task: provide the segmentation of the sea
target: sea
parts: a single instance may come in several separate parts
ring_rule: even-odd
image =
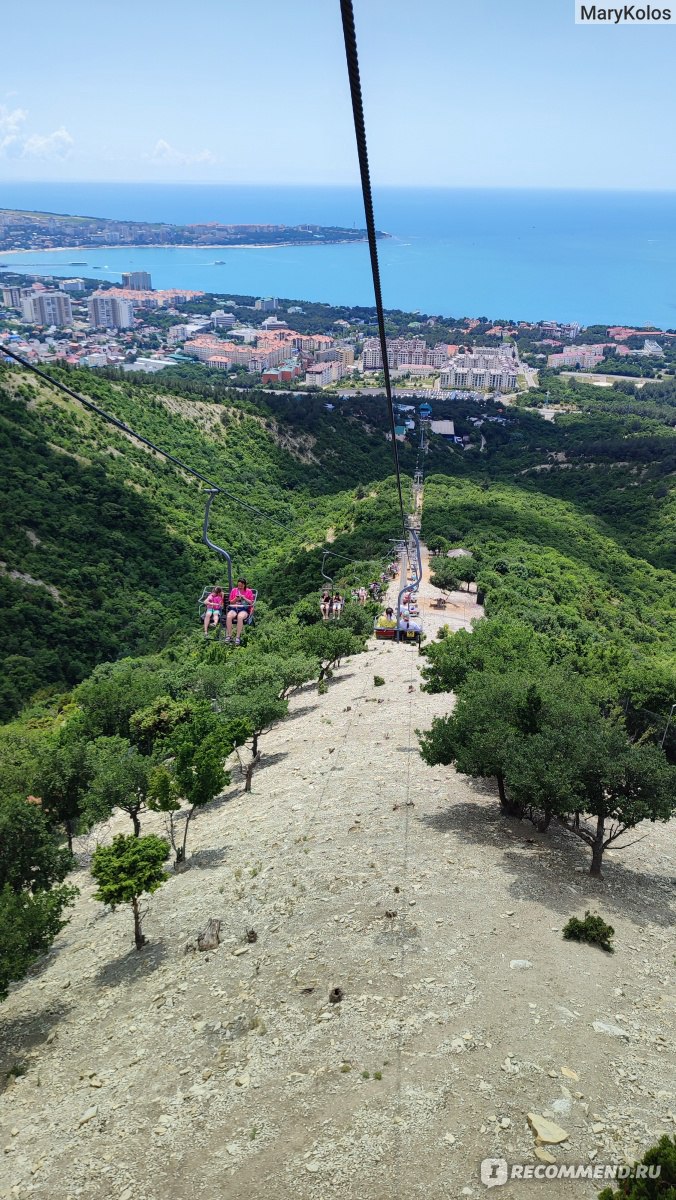
[[[676,192],[394,188],[374,189],[376,225],[391,236],[378,242],[385,307],[442,316],[641,325],[676,328]],[[267,296],[351,305],[374,304],[367,245],[361,243],[269,248],[113,248],[0,254],[0,267],[55,277],[85,276],[119,282],[122,271],[149,270],[155,287],[195,288],[219,294]],[[361,196],[357,187],[47,183],[5,183],[0,186],[0,206],[101,217],[177,223],[203,222],[341,225],[361,228],[365,224]]]

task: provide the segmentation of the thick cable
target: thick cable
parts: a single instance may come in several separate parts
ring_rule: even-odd
[[[343,31],[357,147],[372,273],[387,402],[389,411],[392,446],[397,484],[399,505],[403,534],[406,542],[408,530],[404,507],[399,459],[396,438],[395,423],[389,367],[375,225],[359,67],[355,25],[352,0],[340,0]]]
[[[0,348],[0,353],[8,356],[29,371],[35,374],[53,387],[63,392],[122,432],[132,437],[148,447],[163,458],[216,490],[239,506],[285,529],[289,528],[289,524],[284,524],[272,516],[226,491],[219,485],[175,456],[159,447],[149,439],[138,433],[128,425],[53,377],[7,347],[3,344]]]

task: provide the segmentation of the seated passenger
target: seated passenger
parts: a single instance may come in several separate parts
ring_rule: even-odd
[[[342,596],[340,593],[335,593],[332,598],[332,609],[336,617],[340,617],[344,604]]]
[[[204,633],[207,637],[210,624],[214,627],[218,625],[222,615],[225,601],[224,593],[222,588],[216,587],[210,592],[205,601]]]
[[[396,620],[394,616],[394,611],[392,607],[387,607],[384,614],[381,614],[377,621],[376,628],[381,629],[394,629],[396,626]]]
[[[418,633],[422,631],[422,625],[420,621],[401,614],[398,629],[401,631],[410,631]]]
[[[242,578],[237,581],[237,586],[232,589],[229,596],[229,603],[226,621],[226,643],[232,642],[232,635],[233,625],[236,620],[236,630],[235,645],[239,645],[244,624],[253,609],[254,601],[253,591],[247,585],[246,579]]]
[[[323,620],[328,620],[331,613],[332,599],[330,593],[325,591],[322,595],[320,604],[320,608]]]

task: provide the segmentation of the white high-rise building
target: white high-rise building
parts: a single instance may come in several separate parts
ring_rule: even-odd
[[[59,291],[42,291],[29,294],[21,298],[21,309],[24,320],[29,323],[50,326],[70,326],[73,320],[71,302],[69,296]]]
[[[134,323],[134,308],[131,301],[102,293],[93,295],[88,303],[88,309],[90,325],[94,328],[113,329],[125,329],[132,328]]]
[[[152,290],[151,276],[148,272],[142,271],[122,273],[122,287],[134,290]]]

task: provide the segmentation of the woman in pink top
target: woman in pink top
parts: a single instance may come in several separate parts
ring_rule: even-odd
[[[216,587],[207,597],[205,602],[204,633],[207,637],[210,622],[214,627],[218,625],[223,611],[225,600],[222,588]]]
[[[243,577],[237,581],[237,586],[232,589],[229,596],[229,602],[226,620],[226,642],[231,642],[233,625],[237,621],[235,645],[240,644],[243,627],[245,622],[253,608],[254,602],[254,594]]]

